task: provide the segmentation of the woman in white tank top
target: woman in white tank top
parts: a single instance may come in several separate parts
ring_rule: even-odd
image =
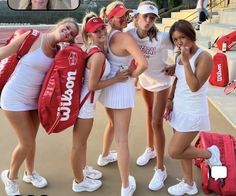
[[[136,77],[144,71],[147,67],[148,63],[135,41],[128,33],[122,32],[122,29],[127,26],[127,22],[128,10],[122,2],[116,1],[109,4],[106,9],[106,18],[109,22],[111,29],[108,41],[108,52],[107,57],[111,64],[111,77],[115,75],[119,70],[128,69],[130,72],[130,77],[124,82],[116,83],[106,88],[102,93],[100,99],[101,103],[106,107],[109,118],[109,123],[105,131],[104,135],[111,134],[113,135],[113,130],[117,149],[117,153],[120,176],[122,181],[121,194],[123,196],[132,195],[136,188],[135,178],[129,175],[129,160],[130,160],[128,144],[128,133],[132,109],[134,106],[134,85],[132,77]],[[134,71],[130,65],[133,58],[135,60],[137,67]],[[107,157],[107,154],[103,155]]]
[[[170,29],[170,34],[171,40],[176,46],[180,50],[180,54],[176,62],[176,78],[168,99],[167,110],[172,111],[169,115],[170,123],[174,130],[174,134],[170,142],[168,150],[170,156],[175,159],[179,159],[181,163],[183,174],[183,178],[181,182],[168,188],[168,192],[172,195],[182,195],[186,194],[191,195],[197,194],[198,190],[196,184],[193,179],[192,168],[192,159],[197,158],[204,158],[210,166],[221,165],[219,149],[214,145],[205,150],[199,149],[191,144],[194,139],[201,130],[209,131],[210,128],[207,99],[207,81],[213,66],[212,58],[209,53],[199,48],[196,44],[196,34],[191,24],[188,21],[180,20],[175,22]]]
[[[49,32],[41,35],[39,37],[33,44],[29,52],[21,58],[14,72],[2,90],[1,99],[1,106],[6,116],[13,128],[18,140],[18,144],[12,154],[11,163],[9,170],[4,170],[1,174],[2,181],[4,182],[7,195],[20,195],[17,179],[20,166],[25,160],[25,170],[23,180],[28,183],[32,183],[35,187],[40,188],[47,186],[47,180],[34,171],[35,144],[35,140],[39,126],[39,122],[37,110],[37,103],[41,87],[44,77],[50,66],[56,53],[56,44],[60,42],[73,42],[74,38],[78,33],[79,29],[75,20],[71,18],[63,20],[56,25],[56,27]],[[0,48],[0,60],[16,52],[29,32],[26,32],[7,45]]]
[[[101,187],[102,182],[98,179],[102,177],[102,173],[86,165],[86,158],[87,140],[92,129],[95,112],[96,103],[102,91],[102,89],[115,83],[123,81],[127,79],[129,74],[128,70],[126,71],[120,72],[111,78],[107,78],[110,72],[110,64],[107,60],[103,52],[104,52],[105,43],[107,39],[107,31],[106,26],[102,19],[98,17],[93,12],[86,14],[83,20],[82,29],[82,34],[83,40],[87,50],[85,51],[88,53],[96,48],[100,50],[100,51],[93,54],[88,58],[85,70],[85,75],[84,82],[81,93],[81,102],[90,91],[95,93],[93,94],[90,93],[80,110],[78,118],[74,126],[73,133],[73,141],[71,153],[71,161],[72,169],[74,174],[74,178],[72,186],[72,190],[75,192],[80,192],[85,191],[89,192],[94,191]]]

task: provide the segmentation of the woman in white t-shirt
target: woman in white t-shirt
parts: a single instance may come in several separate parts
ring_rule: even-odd
[[[147,110],[147,146],[145,151],[137,160],[137,165],[142,166],[148,163],[149,160],[156,157],[156,166],[154,170],[155,171],[152,179],[149,184],[149,189],[156,191],[160,189],[164,186],[164,182],[167,176],[166,169],[164,165],[164,159],[165,137],[163,126],[163,116],[171,82],[171,77],[166,73],[171,71],[170,67],[167,63],[168,57],[168,50],[173,50],[173,45],[170,41],[168,33],[159,32],[155,26],[155,22],[158,16],[158,10],[155,3],[150,1],[140,2],[134,20],[135,28],[130,28],[128,31],[136,41],[150,64],[147,70],[139,76],[139,81]],[[173,73],[174,67],[172,71]]]

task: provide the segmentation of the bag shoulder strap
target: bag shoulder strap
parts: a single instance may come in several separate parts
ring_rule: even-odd
[[[17,58],[18,60],[22,58],[22,56],[24,56],[30,49],[33,44],[39,36],[40,34],[40,32],[34,29],[31,29],[30,32],[25,38],[23,42],[17,52]]]
[[[104,55],[104,51],[97,47],[93,47],[95,48],[90,49],[86,56],[86,60],[90,59],[88,58],[90,57],[94,54],[100,52],[102,52]],[[86,95],[81,102],[80,107],[81,108],[85,102],[86,100],[89,96],[91,93],[91,97],[90,102],[93,103],[94,101],[94,93],[96,92],[92,91],[89,91]],[[99,79],[101,79],[104,73],[105,69],[105,61],[104,61],[101,72]]]

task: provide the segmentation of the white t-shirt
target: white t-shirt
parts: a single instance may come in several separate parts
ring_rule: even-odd
[[[203,0],[203,8],[201,5],[201,0],[198,0],[198,2],[196,8],[197,9],[206,8],[208,4],[208,0]]]
[[[169,37],[169,33],[165,32],[158,32],[157,35],[157,40],[153,39],[154,40],[150,41],[149,37],[148,37],[141,39],[138,37],[136,28],[129,28],[128,31],[136,41],[142,51],[147,59],[149,64],[147,70],[139,76],[139,81],[141,86],[145,89],[152,92],[157,92],[163,90],[167,88],[171,85],[171,77],[166,75],[165,74],[162,70],[169,65],[167,65],[168,57],[168,50],[173,50],[173,46],[171,42]]]

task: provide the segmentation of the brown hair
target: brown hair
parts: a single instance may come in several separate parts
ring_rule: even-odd
[[[149,29],[147,34],[151,42],[154,38],[155,39],[157,40],[157,32],[159,31],[155,25],[155,24]],[[156,7],[157,7],[157,4],[155,2],[151,1],[143,1],[139,3],[139,6],[144,5],[152,5]],[[135,22],[135,26],[137,27],[137,22]]]
[[[179,20],[173,24],[170,29],[169,32],[170,39],[173,44],[174,44],[174,42],[172,38],[173,33],[176,31],[178,31],[182,33],[188,37],[191,41],[195,42],[196,40],[196,33],[191,23],[185,20]]]

